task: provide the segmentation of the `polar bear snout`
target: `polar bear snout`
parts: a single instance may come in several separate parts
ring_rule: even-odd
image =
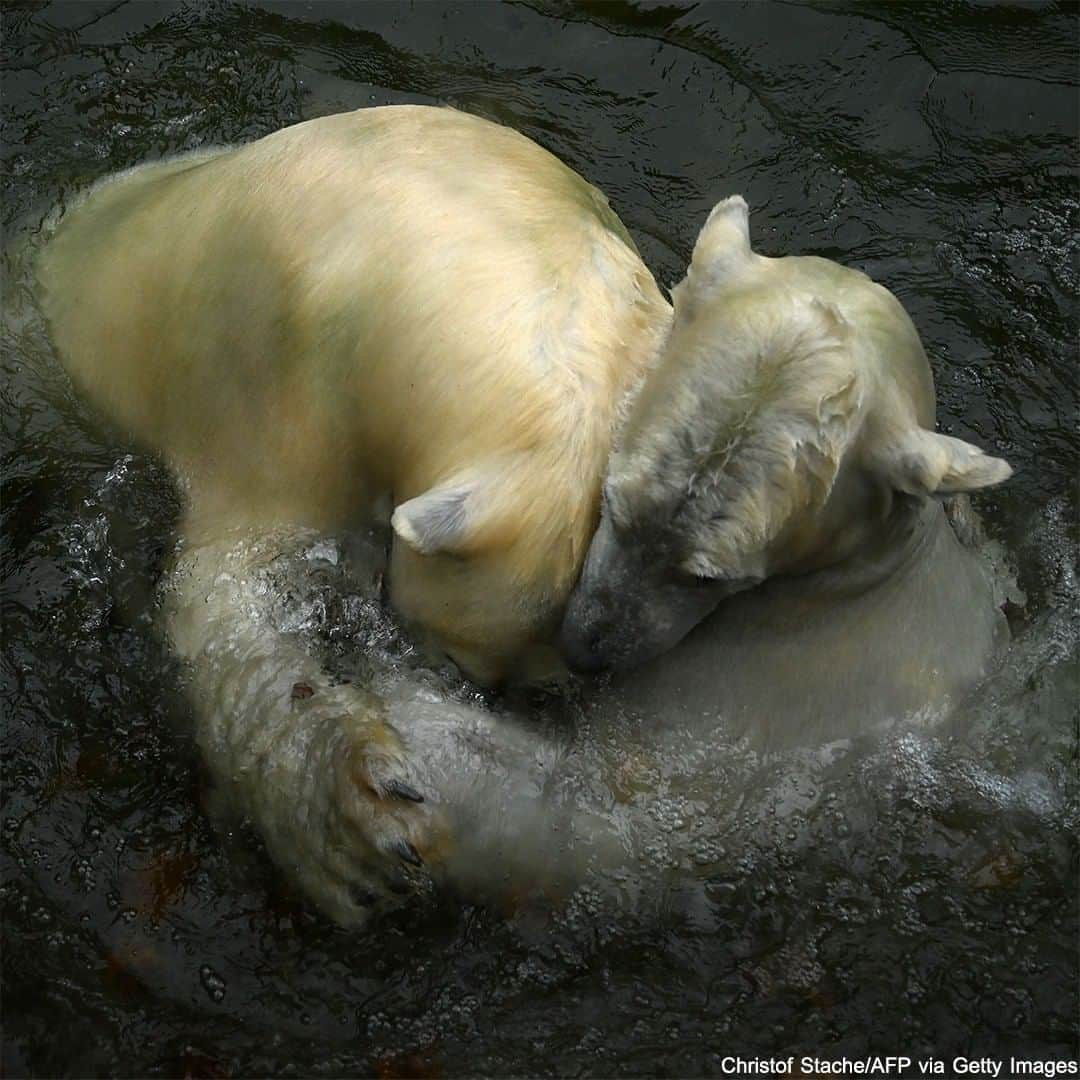
[[[560,629],[559,646],[569,665],[581,671],[595,671],[607,668],[622,669],[636,666],[672,648],[726,596],[739,588],[726,581],[689,581],[673,578],[663,559],[653,558],[647,545],[617,535],[608,516],[604,515],[592,542],[581,578],[570,600]]]

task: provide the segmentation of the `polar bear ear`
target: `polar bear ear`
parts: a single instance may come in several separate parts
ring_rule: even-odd
[[[750,245],[748,207],[742,196],[735,195],[721,201],[713,208],[698,237],[684,284],[692,294],[701,296],[725,280],[755,257]]]
[[[913,495],[945,495],[974,490],[1002,482],[1012,475],[1013,470],[1004,460],[986,454],[975,446],[958,439],[920,429],[907,433],[874,455],[875,467],[895,489]]]
[[[479,481],[464,481],[439,485],[397,506],[391,517],[391,525],[396,535],[419,555],[459,554],[475,531],[471,520],[469,502],[482,485]]]

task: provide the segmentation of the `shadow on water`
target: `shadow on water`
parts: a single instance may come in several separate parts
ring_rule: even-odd
[[[2,343],[4,689],[2,858],[4,1069],[7,1075],[718,1075],[723,1055],[910,1053],[1072,1058],[1077,1047],[1076,411],[1076,13],[1066,4],[738,3],[271,4],[94,2],[6,4],[3,9],[4,311]],[[862,268],[897,292],[920,328],[935,370],[942,428],[1008,457],[1019,476],[979,503],[991,533],[1013,553],[1028,600],[1008,662],[941,730],[905,730],[767,757],[719,727],[708,771],[688,759],[638,770],[654,797],[656,836],[644,896],[630,879],[560,898],[526,897],[507,911],[458,904],[451,896],[353,935],[330,926],[289,893],[243,829],[214,825],[213,800],[187,733],[182,673],[151,635],[154,578],[172,546],[179,499],[162,470],[79,404],[52,357],[33,303],[26,255],[48,211],[101,174],[174,152],[257,137],[303,118],[388,102],[444,102],[516,126],[606,191],[662,283],[676,281],[707,209],[737,190],[755,207],[755,241],[764,253],[816,252]],[[335,608],[313,630],[341,638],[351,627]]]

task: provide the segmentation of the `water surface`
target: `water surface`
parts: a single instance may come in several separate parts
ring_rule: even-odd
[[[1077,1053],[1077,717],[1075,537],[1078,56],[1075,9],[1068,4],[740,3],[275,4],[87,2],[3,6],[4,316],[2,329],[4,694],[2,860],[4,1067],[8,1075],[719,1075],[723,1056],[887,1053],[1064,1058]],[[289,123],[347,109],[397,102],[446,103],[518,127],[606,191],[662,284],[678,280],[703,217],[718,198],[740,191],[752,205],[754,242],[765,254],[818,253],[864,269],[898,294],[919,327],[935,370],[941,428],[1009,458],[1018,476],[978,501],[991,535],[1013,555],[1027,600],[1006,665],[947,726],[766,758],[717,729],[726,753],[715,803],[655,799],[658,836],[691,831],[710,853],[694,871],[679,862],[644,895],[538,898],[509,911],[442,901],[354,934],[332,927],[289,894],[248,833],[216,827],[212,795],[192,746],[180,672],[152,636],[154,578],[173,543],[178,497],[164,472],[77,399],[51,354],[32,297],[26,254],[50,209],[107,172],[183,150],[255,138]],[[340,608],[319,614],[327,635],[350,630]]]

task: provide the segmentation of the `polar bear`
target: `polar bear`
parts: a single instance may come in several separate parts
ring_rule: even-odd
[[[190,667],[199,739],[213,771],[265,837],[271,853],[325,911],[344,923],[361,920],[374,897],[420,885],[419,867],[453,857],[439,792],[425,791],[409,745],[408,714],[370,686],[334,678],[288,621],[267,618],[268,565],[310,547],[315,533],[353,533],[367,545],[371,530],[389,526],[388,598],[416,635],[480,683],[529,678],[552,668],[552,640],[593,541],[566,632],[571,654],[582,612],[611,608],[601,583],[614,506],[631,463],[641,466],[639,491],[712,487],[708,475],[680,475],[678,409],[667,436],[642,421],[673,395],[700,412],[694,448],[706,437],[700,426],[717,408],[709,462],[743,447],[736,418],[756,379],[785,386],[786,360],[812,341],[791,328],[810,325],[819,354],[838,370],[844,334],[911,349],[909,325],[836,297],[827,263],[793,283],[760,270],[758,286],[725,287],[735,264],[748,261],[745,203],[729,199],[708,218],[673,312],[604,197],[546,151],[509,129],[448,109],[396,106],[325,117],[285,129],[254,143],[141,167],[104,181],[65,214],[39,260],[42,302],[55,345],[75,383],[114,420],[169,462],[186,493],[181,546],[164,591],[165,630]],[[852,403],[872,399],[862,379],[813,381],[821,402],[795,392],[768,398],[791,428],[817,425],[819,448],[805,447],[810,472],[772,470],[769,449],[741,457],[743,529],[686,567],[691,574],[747,579],[780,569],[751,550],[756,537],[768,549],[775,512],[754,519],[758,505],[834,507],[810,519],[789,513],[786,570],[857,544],[871,499],[828,471],[845,442]],[[870,444],[884,465],[914,458],[886,434],[925,431],[933,420],[928,374],[898,369],[892,413],[881,390],[873,417],[882,438]],[[621,438],[609,480],[607,512],[593,540],[611,446]],[[731,362],[775,355],[757,374],[740,375]],[[854,493],[815,504],[815,484]],[[724,584],[692,607],[700,614],[720,600]],[[718,372],[703,395],[701,375],[711,356]],[[650,652],[666,642],[650,632]]]
[[[481,683],[534,677],[557,665],[551,643],[596,523],[600,486],[619,409],[659,353],[671,310],[604,197],[549,153],[510,129],[449,109],[397,105],[319,118],[245,145],[144,166],[104,180],[64,214],[38,261],[42,306],[58,353],[76,385],[114,421],[168,462],[185,492],[182,546],[164,593],[164,630],[190,666],[200,742],[212,767],[262,832],[276,857],[321,905],[343,921],[360,916],[349,887],[385,892],[422,859],[439,858],[440,814],[413,776],[407,751],[378,694],[332,678],[297,637],[251,615],[262,568],[276,554],[306,544],[311,529],[337,534],[390,526],[389,600],[419,638]]]
[[[290,523],[330,529],[378,520],[390,504],[395,538],[389,588],[394,606],[476,679],[490,683],[527,669],[530,651],[550,638],[591,536],[616,406],[657,350],[669,309],[604,197],[551,155],[512,130],[449,109],[404,106],[362,110],[298,124],[246,146],[143,167],[108,180],[65,217],[40,262],[45,311],[58,350],[77,385],[135,436],[164,455],[189,490],[186,536],[215,538],[224,530]]]
[[[686,279],[674,290],[674,319],[661,362],[638,394],[608,466],[601,519],[560,633],[565,652],[580,668],[633,667],[669,649],[720,603],[769,579],[799,579],[803,619],[830,594],[853,596],[896,576],[913,563],[942,572],[947,563],[945,514],[931,498],[958,495],[1001,482],[1012,473],[1007,463],[961,440],[934,432],[935,397],[931,372],[917,332],[896,297],[861,273],[815,256],[764,257],[750,247],[747,203],[736,195],[715,207],[697,242]],[[944,656],[948,616],[939,614],[917,635],[939,668],[957,667],[956,687],[966,685],[980,665]],[[931,597],[914,588],[875,611],[872,639],[888,642],[888,627],[931,607]],[[965,587],[963,573],[942,577],[934,591],[938,600],[954,587],[953,618],[986,610],[991,591]],[[739,667],[765,690],[770,668],[749,659]],[[766,651],[760,633],[736,635],[745,649]],[[862,624],[843,631],[864,644],[871,625],[864,609]],[[755,597],[742,604],[759,622],[771,618]],[[786,645],[813,664],[819,650],[811,643],[803,653],[789,637]],[[979,658],[991,651],[982,634],[973,650]],[[788,621],[774,603],[773,619]]]

